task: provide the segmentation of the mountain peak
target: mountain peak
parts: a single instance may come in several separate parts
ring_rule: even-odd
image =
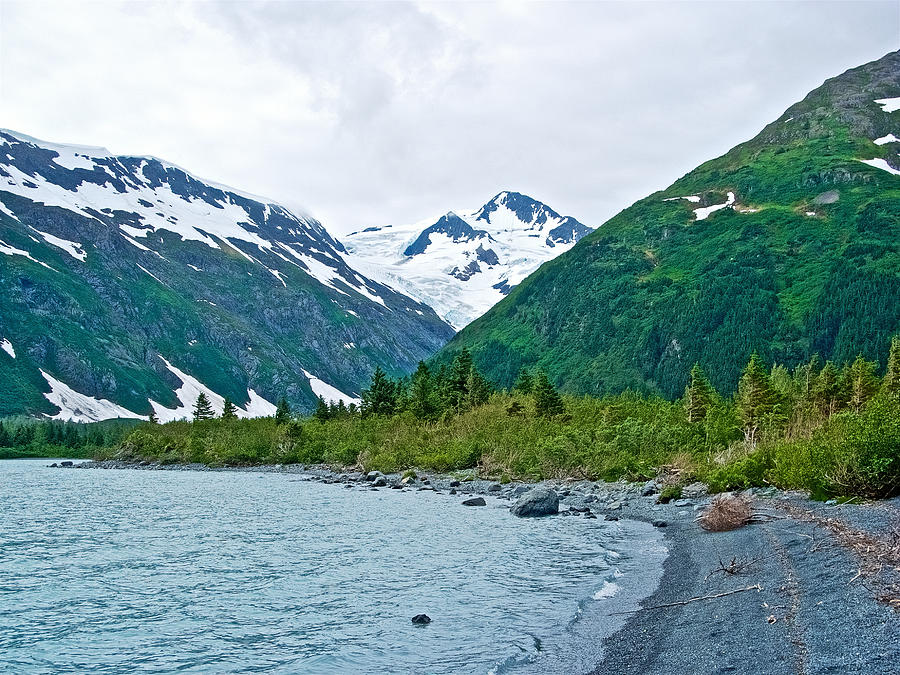
[[[504,297],[517,283],[540,265],[573,245],[591,230],[573,218],[561,215],[547,205],[521,193],[504,189],[476,211],[449,211],[423,229],[402,227],[392,231],[370,229],[348,235],[345,240],[351,259],[371,276],[433,306],[440,316],[457,328],[464,326]]]

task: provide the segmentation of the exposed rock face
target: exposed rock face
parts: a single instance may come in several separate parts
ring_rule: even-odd
[[[511,508],[511,513],[518,517],[538,517],[557,514],[559,511],[559,499],[557,494],[553,489],[539,487],[531,490],[518,499],[518,500]]]

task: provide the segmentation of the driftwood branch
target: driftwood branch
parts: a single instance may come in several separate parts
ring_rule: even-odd
[[[747,591],[755,590],[759,592],[763,590],[760,584],[755,585],[715,594],[692,598],[687,600],[668,603],[622,612],[613,612],[612,615],[618,615],[635,613],[639,611],[686,605],[690,603],[698,601],[718,598],[735,594]]]

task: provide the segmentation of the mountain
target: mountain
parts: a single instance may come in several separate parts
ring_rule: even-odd
[[[47,143],[12,131],[0,131],[0,351],[0,416],[23,413],[83,419],[146,415],[153,409],[161,420],[186,416],[199,391],[205,391],[218,409],[227,395],[248,415],[269,413],[282,395],[296,407],[310,409],[317,396],[354,398],[377,365],[394,374],[409,370],[447,341],[454,332],[429,307],[359,273],[347,264],[345,249],[313,217],[293,212],[273,202],[205,181],[168,162],[151,157],[114,156],[104,149]]]
[[[562,216],[541,202],[516,192],[502,192],[475,211],[452,211],[440,217],[405,226],[368,227],[343,238],[353,265],[375,279],[432,306],[440,316],[456,328],[461,328],[482,314],[508,294],[512,288],[542,264],[570,248],[592,230],[570,216]]]
[[[692,363],[700,362],[720,389],[730,392],[753,349],[769,360],[793,365],[814,355],[841,361],[863,354],[872,359],[886,355],[890,335],[900,331],[900,51],[826,81],[751,140],[698,167],[668,187],[623,210],[567,253],[544,265],[488,312],[459,333],[437,358],[444,361],[464,347],[470,348],[477,364],[499,383],[510,384],[521,366],[539,366],[568,391],[594,393],[634,389],[676,396],[683,392]]]

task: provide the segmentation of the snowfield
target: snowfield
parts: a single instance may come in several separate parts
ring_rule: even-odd
[[[506,296],[510,290],[545,262],[568,250],[591,229],[572,218],[561,216],[542,203],[517,193],[503,192],[476,211],[459,210],[408,225],[372,227],[345,236],[342,241],[348,251],[347,262],[367,276],[434,308],[438,315],[458,330],[480,316]]]

